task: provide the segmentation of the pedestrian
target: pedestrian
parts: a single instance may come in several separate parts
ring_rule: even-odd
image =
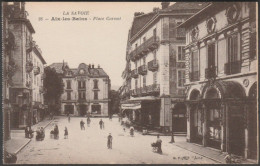
[[[91,121],[90,117],[87,117],[87,126],[90,127],[90,123]]]
[[[67,127],[65,127],[64,134],[64,139],[68,139],[68,132]]]
[[[54,137],[54,139],[58,139],[59,137],[59,132],[58,125],[56,124],[53,131]]]
[[[125,128],[123,128],[123,129],[125,133]]]
[[[101,131],[103,127],[103,123],[102,118],[99,122],[100,127]]]
[[[108,149],[112,149],[112,140],[113,138],[110,132],[107,138],[107,145]]]
[[[133,136],[134,136],[134,127],[132,125],[130,128],[130,135]]]
[[[68,121],[70,124],[70,115],[68,113]]]
[[[162,141],[159,136],[159,133],[157,136],[157,142],[156,140],[157,148],[157,153],[162,154],[162,148],[161,150]]]
[[[83,120],[81,120],[80,124],[81,130],[85,130],[85,128],[84,124],[85,124]]]

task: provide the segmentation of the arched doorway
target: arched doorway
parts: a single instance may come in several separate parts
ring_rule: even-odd
[[[209,146],[217,149],[221,149],[221,135],[222,131],[221,124],[221,115],[223,110],[221,110],[220,103],[220,98],[221,98],[219,89],[218,89],[214,87],[209,87],[205,93],[204,99],[205,98],[206,100],[204,101],[205,109],[206,109],[204,113],[206,114],[205,124],[206,122],[207,126],[206,124],[206,130],[208,134],[208,137],[206,137],[207,146]]]
[[[249,155],[248,157],[253,159],[257,159],[257,123],[257,116],[258,118],[257,111],[257,87],[256,82],[255,82],[250,89],[249,92],[248,98],[249,100],[248,121],[248,136],[249,134],[248,139],[248,143]]]
[[[203,134],[203,124],[202,119],[203,121],[202,112],[203,111],[201,108],[199,103],[200,95],[200,91],[196,89],[195,89],[191,92],[189,100],[191,101],[190,106],[190,141],[195,143],[202,144]]]
[[[234,81],[219,81],[217,82],[209,83],[204,87],[202,92],[205,118],[205,125],[204,130],[206,130],[203,142],[208,146],[219,149],[223,148],[222,151],[227,151],[240,156],[243,156],[245,148],[245,111],[244,102],[245,92],[242,86],[238,83]],[[224,144],[226,145],[224,148]]]

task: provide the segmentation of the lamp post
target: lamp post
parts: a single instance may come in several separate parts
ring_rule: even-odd
[[[168,143],[174,143],[175,142],[174,138],[174,134],[173,125],[174,127],[173,122],[173,118],[174,106],[171,110],[173,111],[171,111],[172,115],[172,126],[171,137],[171,141]]]

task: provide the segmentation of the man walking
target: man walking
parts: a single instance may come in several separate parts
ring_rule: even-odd
[[[85,130],[85,129],[84,123],[85,124],[82,119],[80,123],[81,130]]]
[[[104,121],[103,123],[102,118],[99,122],[100,128],[102,130],[104,126]]]
[[[109,135],[107,138],[107,145],[108,149],[112,149],[112,140],[113,138],[110,132]]]
[[[91,123],[90,117],[87,117],[87,126],[90,127],[90,121]]]

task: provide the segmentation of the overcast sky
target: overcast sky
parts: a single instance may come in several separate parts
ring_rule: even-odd
[[[132,23],[134,15],[134,12],[151,12],[154,7],[161,7],[161,2],[79,2],[27,2],[26,6],[29,16],[28,16],[36,32],[33,36],[33,38],[41,49],[42,50],[42,54],[48,65],[49,65],[55,62],[68,62],[71,68],[76,68],[81,63],[100,65],[110,77],[112,86],[118,86],[122,85],[122,81],[121,74],[125,66],[125,56],[128,31]],[[89,19],[86,21],[51,21],[52,17],[70,17],[82,17]],[[106,17],[121,17],[121,20],[115,21],[110,21],[106,20]],[[79,15],[77,11],[89,11],[88,15]],[[95,17],[104,17],[105,20],[93,20]],[[74,11],[77,12],[77,15],[71,15]],[[39,17],[43,17],[43,21],[39,21]],[[63,15],[68,12],[70,15]]]

